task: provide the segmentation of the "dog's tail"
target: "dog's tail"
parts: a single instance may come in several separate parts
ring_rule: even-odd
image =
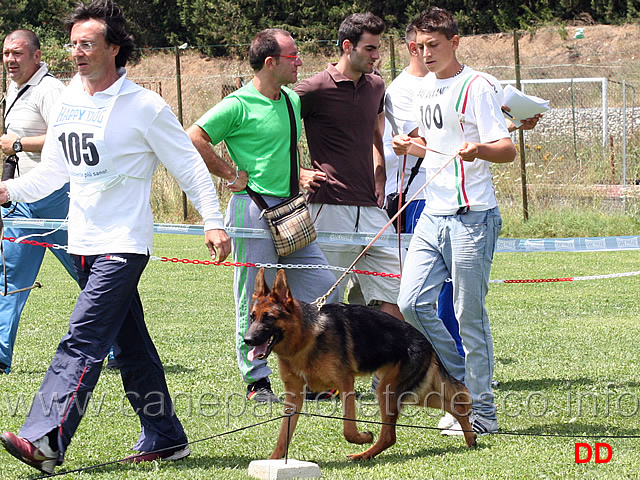
[[[424,357],[420,357],[422,362],[414,362],[413,368],[407,368],[402,370],[397,381],[397,391],[404,392],[416,392],[421,399],[422,406],[448,411],[454,410],[462,414],[468,414],[471,409],[471,396],[464,383],[454,378],[443,365],[435,351],[432,351],[429,360],[425,362]]]
[[[428,397],[426,406],[439,409],[450,412],[454,411],[462,415],[467,415],[471,412],[472,402],[470,393],[464,383],[454,378],[446,369],[440,360],[438,356],[434,354],[434,358],[430,365],[426,375],[427,391],[432,392],[437,392],[437,396],[432,394],[433,399]]]

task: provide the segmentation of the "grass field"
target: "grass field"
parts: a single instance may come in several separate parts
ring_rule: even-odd
[[[525,478],[636,478],[640,461],[639,438],[612,438],[608,436],[640,436],[639,408],[640,320],[640,277],[631,277],[561,283],[493,285],[487,298],[495,344],[498,413],[501,434],[480,438],[476,449],[468,450],[460,437],[443,437],[435,430],[440,412],[408,408],[398,431],[398,443],[371,462],[352,465],[345,456],[361,450],[343,440],[341,421],[316,417],[302,418],[291,446],[290,458],[318,462],[326,479],[383,479],[462,478],[466,479]],[[192,443],[192,455],[183,462],[131,466],[117,463],[69,475],[64,478],[119,479],[246,479],[250,461],[267,458],[274,446],[280,420],[244,429],[281,415],[279,406],[271,410],[244,402],[245,387],[237,370],[233,345],[234,315],[231,268],[151,261],[139,285],[148,324],[164,363],[170,391],[174,394],[177,412]],[[0,429],[18,431],[67,323],[78,289],[48,252],[39,280],[45,287],[33,292],[24,313],[18,336],[12,374],[0,377]],[[139,423],[125,400],[118,373],[105,370],[94,393],[94,398],[58,472],[114,461],[127,455],[138,436]],[[640,251],[621,252],[497,254],[492,273],[494,279],[553,278],[639,271]],[[201,236],[156,235],[155,256],[207,259]],[[609,442],[614,456],[609,463],[575,464],[574,443]],[[37,472],[1,451],[0,478],[33,478]],[[307,412],[339,416],[339,405],[325,402],[307,405]],[[377,421],[376,406],[362,403],[359,417]],[[277,372],[272,379],[275,392],[283,391]],[[362,424],[360,428],[379,433],[379,426]],[[362,379],[357,386],[363,391],[368,389],[369,379]]]

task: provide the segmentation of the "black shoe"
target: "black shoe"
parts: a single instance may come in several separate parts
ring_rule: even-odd
[[[263,403],[279,403],[280,400],[273,392],[268,378],[263,378],[255,382],[247,385],[247,399]]]
[[[109,358],[106,365],[106,368],[112,370],[117,370],[119,369],[119,365],[116,359],[114,358]]]
[[[119,365],[115,357],[113,352],[113,348],[111,348],[107,357],[107,361],[106,368],[111,370],[115,370],[119,369]]]
[[[332,389],[324,392],[313,392],[308,390],[306,391],[305,400],[308,401],[322,401],[331,400],[339,396],[339,391],[336,389]]]
[[[5,364],[0,362],[0,374],[9,374],[10,370],[10,367]]]
[[[167,448],[151,452],[142,452],[126,457],[121,461],[124,463],[136,463],[149,462],[157,460],[173,461],[182,460],[191,454],[188,444],[182,448],[172,451]]]

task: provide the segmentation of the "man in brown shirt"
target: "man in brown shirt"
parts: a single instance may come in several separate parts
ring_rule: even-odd
[[[350,233],[356,232],[377,234],[389,220],[382,208],[385,197],[384,187],[386,179],[382,138],[384,130],[384,80],[374,72],[374,65],[379,59],[380,37],[385,28],[381,19],[370,13],[351,15],[344,20],[339,29],[340,58],[337,64],[330,64],[327,69],[298,84],[295,90],[301,97],[303,118],[313,167],[324,172],[326,179],[310,196],[310,206],[317,230]],[[396,304],[399,288],[399,279],[375,276],[361,275],[359,279],[366,304],[379,301],[381,310],[402,318]],[[390,273],[399,273],[398,251],[389,247],[378,247],[374,245],[356,265],[358,269]],[[322,244],[322,249],[331,265],[348,267],[364,248],[360,245]]]

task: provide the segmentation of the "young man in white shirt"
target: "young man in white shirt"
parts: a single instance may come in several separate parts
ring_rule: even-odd
[[[493,254],[502,222],[496,200],[489,164],[513,162],[516,153],[501,110],[503,90],[493,77],[475,71],[457,61],[456,52],[459,42],[457,23],[450,12],[432,6],[417,23],[416,45],[429,71],[416,94],[414,113],[418,126],[412,133],[394,136],[394,150],[399,155],[409,154],[426,157],[423,163],[428,178],[434,177],[426,189],[426,205],[413,237],[404,265],[398,304],[406,320],[415,326],[430,340],[447,370],[456,378],[465,382],[472,395],[471,423],[475,431],[480,434],[497,432],[497,416],[491,384],[493,372],[493,345],[485,303]],[[464,359],[458,352],[453,338],[436,314],[436,303],[443,284],[452,277],[455,312],[460,324],[460,335],[466,350]]]

